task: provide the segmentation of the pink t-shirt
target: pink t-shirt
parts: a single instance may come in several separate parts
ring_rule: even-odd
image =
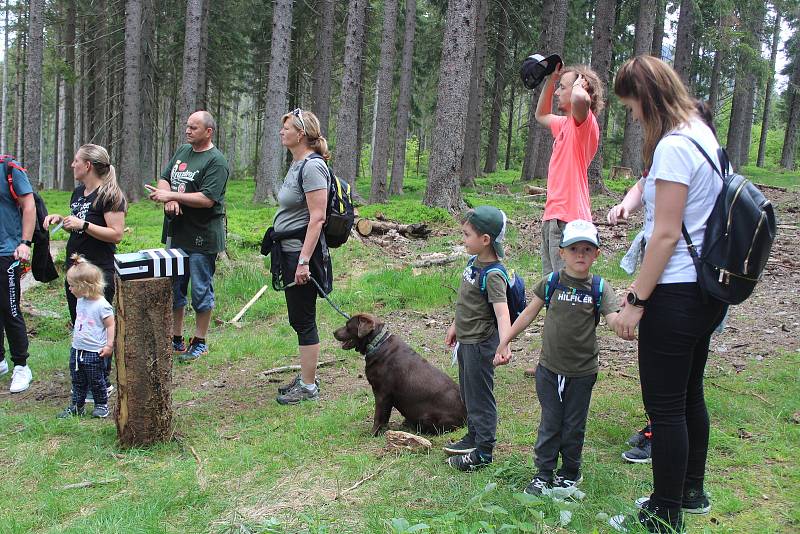
[[[587,169],[597,150],[599,141],[599,126],[593,113],[589,112],[587,119],[578,126],[573,118],[559,115],[550,122],[551,132],[554,138],[553,149],[548,171],[547,194],[543,220],[557,219],[568,222],[578,219],[592,221],[589,193]]]

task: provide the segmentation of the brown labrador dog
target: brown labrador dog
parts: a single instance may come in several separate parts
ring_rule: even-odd
[[[448,375],[425,360],[398,336],[390,333],[383,322],[369,314],[356,314],[345,325],[334,332],[334,337],[342,343],[342,348],[346,350],[355,348],[358,352],[365,355],[365,374],[372,388],[375,400],[375,410],[372,434],[376,435],[387,427],[393,406],[405,417],[407,425],[424,433],[442,433],[466,425],[466,410],[457,385]]]

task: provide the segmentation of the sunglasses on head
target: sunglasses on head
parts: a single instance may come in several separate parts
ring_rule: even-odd
[[[303,133],[305,135],[307,135],[306,129],[304,121],[302,114],[302,109],[300,108],[296,108],[290,112],[292,115],[298,118],[301,124]]]

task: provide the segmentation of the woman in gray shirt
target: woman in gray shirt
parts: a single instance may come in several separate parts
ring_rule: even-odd
[[[309,263],[318,247],[326,247],[320,241],[326,213],[329,173],[326,162],[330,156],[325,138],[321,136],[320,123],[313,113],[298,108],[282,117],[281,142],[292,154],[293,160],[278,194],[279,207],[273,222],[274,233],[287,234],[297,233],[294,237],[281,240],[281,268],[284,284],[296,284],[286,289],[285,294],[290,325],[297,332],[300,357],[301,372],[292,382],[278,388],[279,395],[276,400],[282,404],[295,404],[305,400],[317,400],[319,396],[319,383],[315,375],[320,352],[320,347],[316,321],[317,288],[310,280],[311,276]]]

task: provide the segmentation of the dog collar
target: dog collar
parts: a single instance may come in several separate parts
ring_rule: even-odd
[[[366,347],[365,358],[370,356],[378,350],[385,340],[389,337],[390,333],[388,328],[384,324],[379,331],[372,340]]]

